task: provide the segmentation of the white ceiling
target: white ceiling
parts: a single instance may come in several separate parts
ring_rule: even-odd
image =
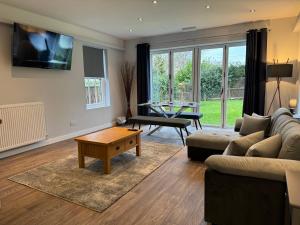
[[[158,0],[158,4],[154,5],[151,0],[0,0],[0,2],[39,14],[57,19],[116,36],[123,39],[128,39],[170,33],[180,32],[183,27],[195,26],[199,29],[233,24],[252,21],[296,16],[300,10],[300,0]],[[256,13],[250,13],[249,9],[255,9]],[[138,21],[139,16],[143,18],[143,22]],[[129,27],[134,29],[132,33],[129,32]],[[206,5],[211,5],[210,9],[205,8]]]

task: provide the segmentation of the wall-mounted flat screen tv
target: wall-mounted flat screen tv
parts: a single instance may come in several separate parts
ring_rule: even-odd
[[[49,69],[55,69],[70,70],[72,61],[73,37],[44,30],[36,27],[14,23],[13,32],[13,43],[12,56],[13,66],[29,67],[33,67]]]

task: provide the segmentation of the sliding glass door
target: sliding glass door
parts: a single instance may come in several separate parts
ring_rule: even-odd
[[[172,101],[177,102],[189,102],[193,101],[193,82],[192,84],[193,76],[193,50],[183,50],[181,51],[176,51],[172,52],[173,59],[172,78]]]
[[[170,62],[169,53],[167,52],[157,52],[159,53],[151,54],[151,96],[152,101],[161,102],[170,101],[170,82],[169,73],[170,75],[169,68],[169,60]]]
[[[230,127],[234,126],[235,120],[242,116],[243,100],[245,80],[245,65],[246,49],[245,44],[226,44],[208,48],[204,48],[200,50],[200,111],[204,113],[203,124],[208,125],[224,127]]]
[[[156,101],[165,102],[169,101],[172,102],[189,102],[193,101],[193,50],[180,50],[178,51],[166,51],[156,52],[151,54],[151,97],[152,101]]]
[[[228,64],[227,81],[226,104],[226,125],[230,127],[234,126],[236,118],[242,117],[243,103],[244,94],[245,80],[245,65],[246,49],[245,45],[240,45],[238,46],[229,46],[228,49],[228,61],[227,59]]]
[[[213,46],[206,46],[183,49],[175,49],[160,51],[155,51],[151,53],[151,100],[157,102],[186,102],[199,101],[199,111],[203,113],[202,123],[205,125],[223,127],[232,127],[236,119],[242,116],[243,99],[245,76],[245,64],[246,50],[245,43],[235,43],[233,44],[225,44]]]
[[[224,70],[224,61],[223,57],[224,53],[224,49],[221,47],[216,48],[203,49],[201,50],[200,65],[200,110],[204,115],[202,123],[205,125],[222,126],[223,97],[224,89],[223,91],[224,82],[223,78]]]

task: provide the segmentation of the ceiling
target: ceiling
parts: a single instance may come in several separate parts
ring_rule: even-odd
[[[123,39],[127,39],[171,33],[181,32],[183,27],[196,26],[196,29],[208,28],[259,20],[297,16],[300,10],[300,0],[157,0],[158,4],[153,4],[152,0],[49,0],[0,0],[0,2],[46,16],[58,19],[62,21],[70,23],[106,33]],[[142,22],[138,21],[139,16],[143,18]],[[251,9],[255,9],[254,13],[249,12]],[[209,5],[209,10],[205,7]],[[132,28],[132,33],[128,30]]]

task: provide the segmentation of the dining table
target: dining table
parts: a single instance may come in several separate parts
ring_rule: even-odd
[[[182,112],[187,110],[188,109],[192,109],[192,111],[193,111],[200,106],[197,102],[166,102],[152,101],[150,102],[138,104],[138,107],[146,107],[151,111],[155,112],[158,116],[168,118],[175,118],[179,116]],[[146,135],[150,135],[159,130],[163,127],[162,126],[158,126]],[[175,128],[174,128],[179,135],[180,135],[179,129]]]

